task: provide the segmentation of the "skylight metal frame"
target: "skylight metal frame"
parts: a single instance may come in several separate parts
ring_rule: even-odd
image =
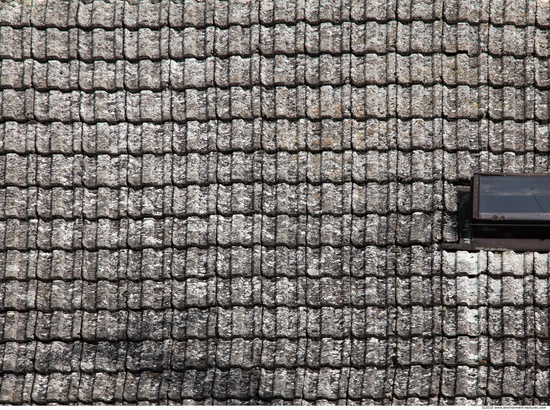
[[[548,191],[550,195],[550,174],[488,173],[476,173],[472,178],[470,185],[457,187],[458,209],[458,225],[459,241],[455,243],[443,243],[441,248],[451,250],[504,250],[550,252],[550,213],[523,212],[503,212],[494,214],[480,211],[480,204],[482,200],[483,176],[503,177],[501,182],[505,182],[505,177],[517,177],[526,178],[541,177],[548,178]],[[541,206],[542,211],[546,209]]]

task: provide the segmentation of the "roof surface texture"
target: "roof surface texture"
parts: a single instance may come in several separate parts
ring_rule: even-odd
[[[149,1],[3,0],[0,11],[0,403],[281,404],[550,404],[549,255],[537,253],[439,251],[437,243],[456,240],[456,184],[467,183],[474,172],[549,172],[549,6],[547,0],[467,0],[271,1],[265,0]]]

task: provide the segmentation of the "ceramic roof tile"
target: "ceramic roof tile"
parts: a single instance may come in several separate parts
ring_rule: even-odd
[[[533,7],[535,8],[535,22],[541,26],[544,27],[548,27],[550,22],[550,19],[546,12],[545,14],[546,6],[544,2],[545,1],[538,1],[534,2],[530,2],[530,6],[531,12]],[[531,3],[535,3],[534,5]]]
[[[27,312],[7,311],[0,316],[0,321],[3,325],[2,336],[5,341],[25,341],[25,331],[24,324],[22,321],[27,319]]]
[[[0,29],[0,36],[2,39],[2,46],[0,46],[0,55],[4,58],[21,58],[23,50],[22,49],[22,40],[23,32],[21,29],[13,28],[9,26],[2,26]]]
[[[29,84],[25,83],[28,77],[29,76],[25,76],[25,67],[28,71],[29,64],[13,60],[6,59],[2,61],[0,75],[0,85],[4,88],[10,88],[19,89]]]
[[[4,403],[10,403],[14,399],[18,401],[22,400],[23,394],[23,388],[25,381],[25,375],[11,374],[7,374],[0,387],[0,400]]]
[[[14,2],[10,2],[3,7],[1,19],[0,21],[6,26],[11,25],[16,25],[21,24],[23,15],[21,10],[24,9],[24,3]]]

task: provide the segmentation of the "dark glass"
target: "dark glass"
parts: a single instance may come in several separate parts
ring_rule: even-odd
[[[511,175],[479,175],[479,218],[487,220],[523,220],[527,221],[542,220],[550,220],[550,175],[539,176],[527,175],[523,176]]]

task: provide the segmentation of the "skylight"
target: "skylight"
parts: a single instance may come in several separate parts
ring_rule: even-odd
[[[550,175],[544,176],[510,175],[479,175],[474,177],[478,179],[478,203],[474,203],[474,219],[522,220],[529,221],[550,220]]]
[[[453,244],[447,243],[442,246],[446,249],[509,249],[523,251],[550,251],[550,174],[475,174],[472,179],[470,187],[461,187],[457,188],[459,204],[459,243]]]

